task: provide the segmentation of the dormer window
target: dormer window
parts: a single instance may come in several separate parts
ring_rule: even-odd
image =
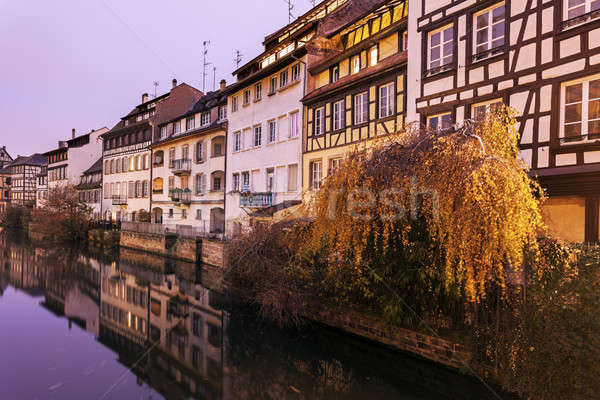
[[[203,112],[201,115],[201,126],[205,127],[206,126],[210,125],[211,121],[210,120],[210,112]]]
[[[226,106],[220,106],[218,109],[218,119],[219,121],[223,121],[227,119],[227,110]]]
[[[129,124],[129,120],[125,120],[124,123],[125,126],[128,126]]]
[[[181,132],[181,121],[177,121],[173,123],[173,134],[177,134]]]
[[[195,128],[195,120],[194,116],[191,116],[186,118],[186,129],[187,131],[191,130]]]
[[[160,137],[161,139],[165,139],[167,136],[167,126],[162,126],[160,132]]]
[[[136,122],[138,122],[142,121],[142,115],[138,115],[136,118]]]

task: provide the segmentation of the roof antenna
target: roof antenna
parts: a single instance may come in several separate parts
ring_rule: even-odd
[[[158,81],[154,81],[153,83],[154,87],[154,98],[158,97],[157,96],[157,87],[159,86],[159,82]]]
[[[239,69],[239,66],[242,60],[243,54],[239,51],[241,50],[236,50],[236,55],[234,59],[234,61],[236,64],[236,69]]]
[[[216,70],[217,70],[216,66],[213,66],[213,91],[217,90],[216,89]]]
[[[317,0],[309,0],[310,4],[311,3],[313,8],[316,6]]]
[[[210,41],[204,41],[203,44],[203,90],[204,94],[206,92],[205,88],[206,82],[206,77],[207,73],[206,71],[206,67],[211,64],[210,62],[206,63],[206,57],[208,53],[208,49],[207,47],[210,43]]]
[[[292,0],[284,0],[284,2],[286,2],[288,6],[288,23],[291,23],[294,17],[292,13],[292,11],[294,7]]]

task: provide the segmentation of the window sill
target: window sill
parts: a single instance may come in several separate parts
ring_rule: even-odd
[[[455,70],[455,66],[452,64],[447,64],[449,65],[444,65],[439,67],[433,68],[426,70],[424,74],[426,79],[427,78],[428,78],[440,75],[446,72],[451,72]]]
[[[281,86],[278,90],[278,92],[282,92],[289,89],[290,88],[297,85],[300,81],[301,80],[295,80],[297,81],[288,82],[285,86]]]
[[[257,98],[252,101],[255,103],[257,103],[261,101],[263,99],[261,98]]]
[[[249,107],[250,105],[250,103],[246,103],[248,104],[243,104],[242,107],[245,108]]]
[[[267,94],[269,97],[274,95],[278,92],[274,91],[272,91]]]
[[[564,21],[562,21],[560,26],[561,32],[565,32],[577,27],[583,26],[589,23],[596,22],[600,17],[600,10],[596,10],[591,12],[590,12],[581,16],[577,17]]]

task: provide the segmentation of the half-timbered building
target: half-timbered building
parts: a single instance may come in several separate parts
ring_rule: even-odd
[[[303,99],[305,114],[303,161],[303,176],[304,188],[310,190],[320,188],[322,180],[339,165],[345,155],[358,145],[399,130],[405,125],[408,3],[403,0],[377,0],[373,1],[349,1],[320,23],[316,38],[308,45],[309,54],[307,95]]]
[[[37,184],[37,175],[41,172],[43,167],[47,165],[47,156],[37,153],[30,156],[18,156],[9,166],[11,173],[11,203],[22,206],[35,206],[36,202]]]
[[[503,103],[515,109],[522,115],[519,119],[521,157],[531,168],[531,175],[536,176],[547,190],[550,197],[544,208],[544,215],[552,233],[571,241],[597,241],[599,228],[600,164],[600,30],[600,2],[591,0],[410,0],[411,7],[409,41],[411,45],[411,57],[408,69],[409,85],[408,119],[435,128],[444,128],[467,119],[478,118],[496,103]]]
[[[82,173],[77,189],[80,201],[86,204],[92,211],[92,217],[95,219],[100,219],[102,215],[103,204],[102,191],[102,181],[103,161],[101,156],[98,160]]]

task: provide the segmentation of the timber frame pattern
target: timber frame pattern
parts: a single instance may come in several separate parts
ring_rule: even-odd
[[[532,169],[531,175],[538,177],[551,196],[584,196],[586,205],[586,240],[598,241],[598,199],[600,195],[600,140],[588,140],[584,137],[574,141],[561,138],[562,104],[561,97],[564,83],[600,74],[600,12],[594,11],[567,21],[565,9],[568,0],[435,0],[413,0],[411,11],[421,10],[417,17],[417,43],[411,43],[411,50],[421,46],[421,69],[415,89],[419,91],[416,95],[417,119],[426,124],[426,116],[449,112],[456,123],[471,117],[472,105],[497,99],[521,112],[519,125],[521,157]],[[482,56],[474,54],[474,20],[477,13],[501,4],[505,5],[505,44]],[[453,24],[453,61],[440,71],[427,71],[429,32]]]

